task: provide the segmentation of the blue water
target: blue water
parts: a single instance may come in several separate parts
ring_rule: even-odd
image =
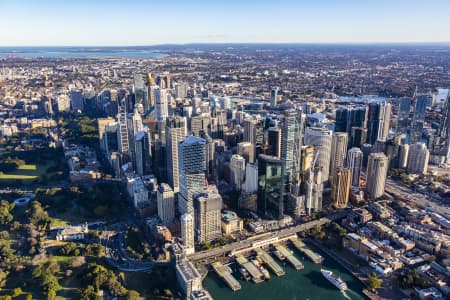
[[[368,299],[362,293],[363,287],[361,283],[344,269],[330,257],[321,253],[324,258],[323,264],[314,264],[308,258],[303,258],[301,254],[295,250],[294,255],[300,259],[304,265],[304,269],[297,271],[286,262],[285,267],[280,261],[276,260],[284,269],[286,274],[284,276],[278,277],[272,273],[269,281],[257,284],[250,282],[243,281],[238,273],[233,274],[236,279],[238,279],[242,287],[241,290],[234,292],[226,286],[222,279],[217,276],[214,271],[209,272],[208,276],[203,283],[204,287],[209,291],[215,300],[242,300],[246,299],[257,300],[269,300],[273,299],[282,300],[358,300]],[[320,271],[321,268],[331,270],[342,278],[347,284],[349,289],[345,292],[341,292],[324,278]],[[232,265],[233,271],[236,267]]]
[[[140,58],[156,58],[165,57],[168,55],[154,50],[134,48],[124,47],[0,47],[0,58],[3,58],[12,56],[19,57],[39,57],[58,58],[63,57],[78,58],[90,58],[113,57]]]

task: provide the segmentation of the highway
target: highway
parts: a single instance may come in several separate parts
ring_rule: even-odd
[[[338,219],[342,218],[347,215],[348,211],[343,211],[320,219],[306,223],[275,231],[263,235],[259,238],[249,238],[245,240],[240,241],[231,243],[220,247],[209,250],[198,252],[188,256],[188,259],[192,261],[199,261],[226,255],[233,250],[236,251],[252,247],[252,243],[268,240],[276,237],[281,238],[287,237],[309,229],[313,228],[318,225],[323,225]]]

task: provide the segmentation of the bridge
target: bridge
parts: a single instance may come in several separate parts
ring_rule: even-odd
[[[311,229],[317,226],[321,226],[344,217],[348,214],[348,211],[342,211],[323,218],[306,223],[263,234],[240,241],[231,243],[214,249],[197,252],[188,256],[188,260],[195,262],[205,262],[210,259],[215,260],[216,258],[230,254],[231,255],[238,253],[249,251],[255,248],[259,248],[272,243],[290,238],[300,232]]]

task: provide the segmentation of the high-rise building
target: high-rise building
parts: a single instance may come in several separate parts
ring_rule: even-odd
[[[196,239],[198,243],[210,242],[221,237],[221,220],[222,198],[214,186],[209,186],[207,190],[203,193],[194,195]]]
[[[409,172],[415,173],[424,174],[427,172],[429,157],[429,152],[425,144],[419,142],[412,145],[410,145],[409,150],[407,164],[407,168]]]
[[[370,153],[368,161],[368,165],[366,175],[366,190],[369,199],[373,200],[379,198],[384,194],[388,168],[388,159],[384,153]]]
[[[84,99],[82,91],[78,90],[71,90],[69,93],[70,103],[72,112],[73,111],[83,111],[84,109]]]
[[[184,252],[186,255],[193,254],[195,251],[195,240],[194,219],[191,213],[186,213],[188,214],[183,214],[180,219],[181,223],[181,234],[183,242]]]
[[[352,127],[356,127],[365,128],[366,124],[366,107],[355,107],[349,108],[345,107],[341,107],[336,110],[335,132],[345,132],[350,135]]]
[[[347,168],[343,168],[339,167],[336,171],[335,178],[335,183],[333,187],[333,194],[334,206],[338,208],[346,208],[350,194],[351,180],[352,174],[351,170]]]
[[[272,107],[278,106],[277,105],[278,98],[278,94],[279,88],[278,87],[275,87],[271,89],[270,94],[270,102]]]
[[[374,144],[376,140],[386,140],[387,136],[388,136],[390,123],[391,105],[386,102],[369,102],[368,116],[367,129],[368,129],[367,136],[367,143]]]
[[[422,138],[422,134],[425,120],[426,109],[427,103],[428,98],[424,95],[417,95],[416,100],[412,121],[411,127],[409,133],[409,143],[412,144],[417,143],[415,142],[420,142]]]
[[[206,186],[206,177],[205,173],[206,169],[205,156],[205,147],[206,143],[205,140],[194,136],[190,136],[179,144],[178,150],[179,152],[178,156],[179,160],[179,176],[180,188],[178,200],[178,208],[181,214],[193,212],[193,195],[202,192]]]
[[[185,117],[173,116],[175,117],[168,117],[166,120],[165,139],[166,137],[166,150],[167,172],[167,176],[168,182],[172,187],[176,194],[179,190],[179,176],[178,153],[178,147],[180,142],[186,138],[187,132],[186,121]]]
[[[236,146],[238,146],[237,153],[238,154],[243,157],[244,157],[247,163],[254,163],[255,161],[254,150],[254,146],[252,143],[248,142],[241,142]]]
[[[330,181],[332,185],[335,183],[335,177],[337,170],[343,168],[345,163],[345,160],[347,152],[348,136],[346,132],[334,132],[332,139],[331,153],[330,174]]]
[[[307,171],[305,181],[305,201],[306,211],[308,215],[314,212],[322,211],[323,194],[323,190],[322,167],[314,165]]]
[[[135,101],[135,105],[142,105],[145,113],[149,110],[149,90],[147,86],[147,75],[143,74],[134,74],[134,87]]]
[[[199,114],[201,115],[193,116],[191,119],[191,131],[194,136],[201,136],[201,132],[204,132],[209,134],[210,120],[210,116],[207,114]]]
[[[285,111],[281,129],[282,129],[281,142],[281,159],[283,163],[286,187],[285,191],[290,192],[294,184],[298,183],[300,180],[300,170],[302,138],[302,121],[301,110],[290,109]]]
[[[61,112],[70,110],[70,97],[64,94],[65,95],[59,95],[56,100],[56,107],[58,112]]]
[[[411,107],[411,102],[412,104],[411,98],[405,98],[407,97],[403,98],[400,98],[398,102],[399,104],[398,116],[397,125],[397,131],[396,129],[397,134],[406,134],[409,126],[409,122]]]
[[[348,169],[350,169],[352,176],[351,185],[355,187],[359,187],[360,177],[361,171],[362,169],[363,155],[362,151],[358,148],[354,147],[349,150],[347,156],[347,161],[346,165]]]
[[[450,153],[450,93],[448,93],[442,112],[441,120],[437,136],[434,143],[433,156],[437,156],[439,163],[449,163]]]
[[[366,128],[358,127],[352,127],[351,129],[351,133],[349,146],[352,147],[356,147],[360,148],[364,143],[366,143],[367,138],[367,134],[368,130]]]
[[[123,154],[129,155],[130,148],[128,127],[126,102],[124,98],[119,105],[118,110],[118,117],[117,115],[118,123],[118,129],[117,133],[118,141],[118,148],[120,153]]]
[[[242,185],[244,181],[245,171],[245,167],[246,163],[244,158],[242,156],[235,154],[237,155],[232,155],[231,159],[230,160],[230,183],[233,188],[233,190],[237,190],[237,191],[241,190],[241,185]]]
[[[302,146],[301,151],[301,167],[300,171],[303,177],[305,176],[308,170],[312,167],[314,159],[314,146],[306,145],[307,146]]]
[[[322,167],[321,179],[323,183],[327,183],[329,178],[330,161],[331,155],[332,133],[331,131],[325,128],[315,127],[309,127],[305,129],[305,134],[304,141],[305,145],[312,145],[318,153],[318,155],[316,163],[316,167]]]
[[[259,154],[262,153],[263,144],[264,140],[264,122],[262,119],[258,118],[253,118],[244,121],[244,141],[247,142],[251,142],[254,147],[254,157],[258,157]]]
[[[256,164],[252,164],[248,163],[246,164],[245,173],[245,181],[242,186],[242,193],[246,194],[250,194],[255,193],[258,191],[258,165]]]
[[[165,120],[169,115],[168,104],[168,97],[167,90],[165,89],[156,88],[154,91],[155,107],[156,114],[156,118],[161,121]]]
[[[280,159],[281,153],[281,129],[277,127],[270,127],[268,130],[268,152],[267,154],[272,156],[276,156]]]
[[[346,132],[348,131],[349,115],[349,109],[345,107],[341,107],[336,110],[335,125],[335,132]]]
[[[150,135],[148,131],[144,130],[138,132],[135,137],[134,145],[135,149],[134,154],[135,170],[138,175],[143,176],[151,173],[152,162],[151,149],[151,144]]]
[[[270,218],[279,219],[283,218],[284,208],[283,198],[284,192],[283,162],[276,157],[261,154],[258,158],[258,202],[257,207],[258,211],[262,216]]]
[[[170,223],[174,220],[175,216],[175,197],[173,189],[166,183],[162,183],[158,186],[157,193],[157,205],[158,215],[162,222],[166,224]]]
[[[113,118],[98,118],[97,121],[98,135],[100,147],[104,152],[105,148],[105,136],[106,126],[111,123],[115,122],[115,119]]]
[[[399,168],[405,168],[407,167],[409,152],[409,148],[410,148],[409,144],[402,144],[404,145],[400,145],[399,154]]]

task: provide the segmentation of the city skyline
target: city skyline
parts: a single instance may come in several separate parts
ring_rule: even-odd
[[[124,3],[117,1],[78,1],[74,4],[50,0],[36,2],[27,0],[19,1],[10,1],[2,0],[0,4],[0,9],[3,13],[0,22],[0,27],[12,29],[0,31],[0,46],[110,46],[209,43],[385,43],[423,43],[450,42],[450,32],[444,28],[450,28],[450,20],[439,16],[439,11],[447,11],[450,7],[450,2],[435,0],[424,3],[420,1],[378,1],[370,3],[362,3],[352,0],[336,3],[335,1],[323,0],[318,3],[307,3],[303,1],[282,0],[275,3],[271,1],[229,1],[225,3],[214,3],[198,0],[188,2],[176,1],[169,3],[161,3],[135,0]]]

